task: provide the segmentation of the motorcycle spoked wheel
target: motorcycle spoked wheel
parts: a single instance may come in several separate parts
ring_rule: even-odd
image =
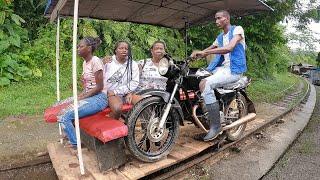
[[[177,111],[173,109],[171,109],[166,121],[163,132],[155,133],[155,130],[160,120],[162,113],[162,111],[165,107],[166,103],[159,97],[150,97],[141,100],[135,105],[133,109],[129,112],[127,121],[128,131],[128,135],[125,139],[126,146],[132,155],[138,159],[145,162],[154,162],[159,160],[168,155],[173,147],[178,136],[179,132],[179,121],[180,117]]]
[[[226,107],[224,116],[226,121],[233,122],[247,115],[248,113],[246,100],[244,96],[242,95],[239,96],[241,97],[237,100],[234,96],[234,99],[230,101],[230,102]],[[245,130],[247,123],[245,123],[233,128],[226,131],[227,139],[231,141],[235,141],[239,139],[241,137]]]

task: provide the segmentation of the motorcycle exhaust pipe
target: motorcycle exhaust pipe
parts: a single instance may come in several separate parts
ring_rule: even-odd
[[[231,129],[236,127],[242,124],[250,121],[254,119],[255,119],[256,115],[256,113],[249,113],[249,114],[245,116],[234,122],[233,123],[223,127],[222,129],[223,131]],[[194,105],[196,106],[193,106],[193,112],[192,110],[193,117],[196,123],[204,132],[208,133],[209,130],[205,128],[201,122],[197,117],[196,115],[196,111],[198,107],[198,105]]]
[[[197,119],[196,111],[198,107],[198,105],[194,105],[192,110],[192,114],[194,119],[196,123],[204,132],[208,133],[210,131],[206,129],[198,118]]]
[[[228,125],[223,127],[222,129],[223,131],[231,129],[236,127],[242,124],[250,121],[254,119],[255,119],[256,115],[256,113],[249,113],[249,114],[232,123]]]

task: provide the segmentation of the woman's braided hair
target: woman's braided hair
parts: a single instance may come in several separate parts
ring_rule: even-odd
[[[132,79],[132,62],[133,60],[132,55],[132,51],[131,46],[128,41],[123,40],[118,41],[115,45],[114,50],[113,48],[113,53],[116,54],[116,50],[121,43],[123,43],[127,44],[128,48],[127,63],[128,61],[126,68],[127,78],[127,82],[130,82]],[[128,88],[130,91],[130,83],[127,84],[129,84]]]
[[[92,53],[99,47],[102,41],[101,41],[99,37],[93,38],[95,37],[87,37],[83,38],[83,39],[87,46],[90,46],[91,48]]]

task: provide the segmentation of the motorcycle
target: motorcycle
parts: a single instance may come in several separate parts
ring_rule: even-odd
[[[199,90],[199,84],[202,79],[207,77],[211,74],[203,70],[189,67],[192,57],[179,62],[172,59],[170,55],[166,54],[159,62],[159,74],[168,78],[166,91],[151,89],[140,93],[142,98],[129,112],[126,119],[126,123],[129,130],[128,135],[125,139],[126,146],[133,156],[142,161],[147,162],[154,162],[159,160],[168,155],[172,149],[179,135],[179,125],[184,125],[185,119],[193,123],[204,132],[208,132],[210,123],[207,117],[207,113],[203,99]],[[215,94],[220,106],[221,123],[223,131],[229,141],[236,141],[243,135],[248,121],[252,120],[256,117],[254,105],[248,97],[246,93],[246,89],[250,83],[250,79],[246,77],[242,77],[239,81],[214,89]]]

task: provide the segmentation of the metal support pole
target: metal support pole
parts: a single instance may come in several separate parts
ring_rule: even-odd
[[[57,24],[56,41],[56,89],[57,102],[61,101],[60,100],[60,74],[59,70],[60,52],[59,44],[60,42],[60,17],[58,14],[57,20]],[[60,141],[61,145],[63,143],[62,132],[61,126],[59,122],[58,124],[59,128]]]
[[[84,167],[82,155],[81,142],[80,136],[79,121],[78,107],[77,90],[77,70],[76,72],[77,65],[76,61],[77,51],[77,32],[78,16],[78,12],[79,0],[75,0],[74,3],[74,8],[73,27],[73,39],[72,58],[72,68],[73,86],[74,108],[76,136],[77,141],[78,159],[79,159],[80,171],[80,172],[82,176],[85,172],[84,171]]]
[[[188,19],[187,17],[184,17],[185,21],[185,58],[189,57],[188,56],[187,48],[188,46],[188,30],[189,26]]]

